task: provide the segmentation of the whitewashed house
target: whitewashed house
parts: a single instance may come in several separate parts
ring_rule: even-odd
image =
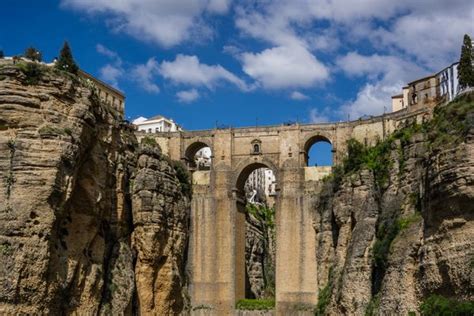
[[[137,125],[137,130],[148,133],[171,132],[181,131],[183,129],[171,119],[166,118],[160,115],[158,115],[148,119],[143,117],[139,117],[132,122],[136,127]]]

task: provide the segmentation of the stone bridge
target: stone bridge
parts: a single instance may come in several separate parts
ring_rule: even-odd
[[[318,298],[316,252],[316,235],[313,225],[313,203],[318,181],[328,170],[320,167],[307,167],[308,150],[314,143],[322,141],[332,143],[333,164],[341,163],[346,154],[346,141],[353,138],[369,145],[385,138],[408,119],[422,121],[430,112],[428,108],[414,111],[405,110],[364,120],[322,124],[300,124],[276,126],[219,129],[148,134],[136,133],[139,139],[146,136],[155,138],[164,152],[174,160],[183,160],[193,172],[193,189],[191,223],[191,234],[188,257],[188,269],[190,273],[190,293],[194,314],[233,315],[236,301],[245,297],[245,207],[244,184],[249,174],[257,168],[266,167],[273,170],[277,181],[276,216],[276,314],[289,314],[303,306],[315,306]],[[193,156],[203,147],[210,147],[212,152],[212,165],[209,171],[195,171]]]

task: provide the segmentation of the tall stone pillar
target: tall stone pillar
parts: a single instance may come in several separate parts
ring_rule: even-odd
[[[235,268],[236,234],[236,224],[239,220],[236,202],[231,191],[232,185],[230,133],[216,133],[213,146],[213,153],[214,159],[212,168],[210,172],[209,197],[199,202],[200,196],[193,196],[192,225],[192,239],[190,253],[192,279],[191,284],[192,315],[233,315],[236,297],[236,288],[235,284],[236,274]]]
[[[298,137],[289,133],[281,135],[280,159],[281,163],[279,177],[280,192],[277,206],[276,223],[276,237],[277,241],[276,260],[276,303],[277,315],[287,315],[296,313],[309,315],[313,313],[309,309],[315,305],[317,301],[316,259],[315,248],[316,244],[311,207],[305,207],[304,202],[304,162],[299,161],[300,157],[289,155],[288,150],[289,144],[296,144]]]

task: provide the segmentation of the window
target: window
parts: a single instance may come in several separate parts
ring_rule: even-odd
[[[253,150],[254,148],[254,153],[259,153],[260,152],[260,148],[259,144],[254,144]]]

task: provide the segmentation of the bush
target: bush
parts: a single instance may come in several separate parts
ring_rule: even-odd
[[[156,141],[153,137],[147,136],[146,136],[142,138],[140,143],[141,143],[142,146],[146,146],[154,148],[158,147],[158,145]]]
[[[183,162],[179,161],[172,161],[171,163],[173,167],[176,172],[176,175],[180,183],[182,192],[185,196],[190,197],[192,196],[192,189],[191,176]]]
[[[42,59],[42,53],[38,50],[35,48],[30,46],[25,50],[24,57],[29,59],[33,61],[37,61],[40,62]]]
[[[325,315],[325,311],[330,302],[330,300],[332,287],[329,282],[324,288],[320,289],[318,296],[318,302],[316,306],[316,308],[315,315],[319,316],[320,315]]]
[[[431,295],[426,299],[424,300],[420,307],[421,315],[425,316],[470,316],[474,315],[474,301],[466,301],[464,302],[451,299],[438,295]]]
[[[45,70],[44,66],[40,65],[40,64],[28,62],[30,63],[28,63],[21,62],[17,64],[17,66],[26,77],[23,82],[28,85],[34,85],[38,84],[41,80]]]
[[[455,145],[465,140],[470,128],[474,125],[472,112],[474,111],[474,93],[468,93],[460,96],[447,105],[437,107],[434,112],[434,117],[432,121],[426,124],[426,129],[429,130],[429,138],[430,148],[432,151],[436,151],[446,147],[448,145]]]
[[[368,304],[365,312],[365,316],[371,316],[376,315],[380,305],[380,294],[376,294],[378,295],[373,296]]]
[[[64,135],[68,133],[63,129],[57,127],[46,125],[45,125],[38,130],[38,133],[42,136],[53,136]]]
[[[239,300],[236,304],[236,309],[241,310],[270,310],[274,309],[275,305],[275,300],[273,299],[241,299],[243,300]]]

